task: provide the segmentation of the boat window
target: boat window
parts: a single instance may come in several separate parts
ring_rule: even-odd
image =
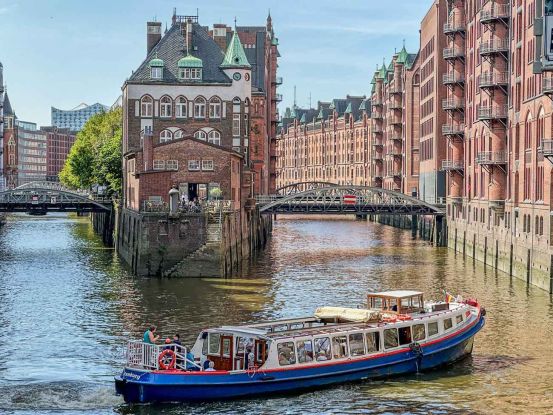
[[[230,357],[231,352],[231,348],[232,338],[227,337],[223,337],[223,353],[222,353],[224,357]]]
[[[282,325],[274,326],[273,330],[276,332],[286,331],[288,330],[288,326],[289,325],[286,324]]]
[[[243,356],[244,352],[248,349],[250,349],[250,351],[253,344],[253,339],[249,338],[238,337],[237,340],[236,355],[239,356]]]
[[[423,324],[415,324],[417,325],[413,325],[412,330],[413,337],[413,341],[420,341],[425,339],[425,325]]]
[[[363,333],[355,333],[349,335],[349,340],[350,352],[351,356],[360,356],[365,354],[364,339]]]
[[[384,310],[398,311],[398,308],[397,299],[393,298],[389,299],[387,299],[385,303],[386,303]]]
[[[385,329],[384,332],[384,346],[386,349],[393,348],[398,346],[398,333],[397,329],[393,328],[394,329]]]
[[[382,298],[377,297],[373,297],[369,300],[371,300],[370,308],[382,309],[383,307],[382,302]]]
[[[209,336],[209,344],[208,348],[209,354],[219,354],[220,350],[220,334],[218,333],[210,333]]]
[[[459,315],[457,315],[456,318],[456,324],[459,324],[463,322],[463,315],[461,314]]]
[[[304,327],[303,323],[293,323],[291,324],[290,325],[290,330],[294,330],[301,329]]]
[[[436,321],[432,322],[429,322],[428,325],[428,336],[431,337],[438,334],[438,322]]]
[[[446,331],[452,328],[452,319],[450,318],[446,318],[448,319],[444,319],[443,322],[444,331]]]
[[[330,339],[328,336],[323,338],[317,338],[314,340],[315,346],[315,355],[317,356],[316,361],[324,361],[329,360],[332,358],[331,354]]]
[[[307,363],[313,361],[313,349],[311,340],[301,340],[296,342],[298,359],[298,363]]]
[[[399,344],[401,345],[410,344],[412,341],[411,331],[411,327],[409,326],[407,327],[402,327],[398,329],[399,333]]]
[[[370,333],[366,333],[367,347],[367,352],[369,353],[376,352],[380,350],[380,333],[378,332],[368,332]]]
[[[288,365],[295,364],[296,361],[294,347],[294,342],[285,342],[283,343],[279,343],[277,346],[278,355],[279,363],[282,366]]]
[[[348,356],[347,340],[346,336],[340,336],[336,337],[332,337],[332,345],[333,355],[335,359],[343,358]]]

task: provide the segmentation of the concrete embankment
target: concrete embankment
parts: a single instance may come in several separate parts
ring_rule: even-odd
[[[116,245],[119,255],[130,267],[135,275],[166,277],[223,277],[228,276],[239,270],[242,262],[264,248],[272,230],[272,219],[270,215],[261,215],[257,209],[227,212],[197,213],[181,213],[173,215],[166,213],[140,213],[122,208],[118,224]]]

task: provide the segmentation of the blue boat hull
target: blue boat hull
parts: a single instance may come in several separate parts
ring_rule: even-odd
[[[420,354],[410,349],[404,349],[397,352],[364,359],[324,364],[317,364],[286,370],[271,370],[246,373],[189,372],[185,373],[147,372],[126,368],[120,377],[116,377],[116,391],[123,396],[126,402],[209,401],[248,397],[252,396],[296,392],[330,385],[367,379],[375,379],[407,374],[432,369],[455,362],[471,353],[474,337],[485,324],[484,316],[480,316],[479,320],[469,329],[450,338],[423,346]]]

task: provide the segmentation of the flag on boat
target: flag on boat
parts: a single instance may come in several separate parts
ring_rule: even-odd
[[[455,301],[455,297],[451,295],[451,294],[444,290],[444,293],[446,297],[445,302],[447,303],[451,303]]]

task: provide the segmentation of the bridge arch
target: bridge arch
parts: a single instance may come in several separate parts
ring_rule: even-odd
[[[320,182],[322,181],[309,182],[300,182],[287,185],[276,189],[276,195],[288,195],[300,193],[321,188],[339,186],[338,184],[330,182]]]
[[[97,200],[92,199],[88,191],[77,191],[69,189],[59,183],[53,182],[30,182],[10,190],[0,192],[0,212],[20,212],[39,211],[43,212],[54,211],[110,211],[111,207],[111,201]]]
[[[436,215],[443,216],[445,213],[443,209],[402,193],[386,189],[363,186],[352,186],[334,185],[312,189],[298,193],[274,197],[270,200],[260,198],[260,212],[287,214],[356,214],[361,215],[372,214],[413,215]],[[264,199],[267,203],[261,203]]]

